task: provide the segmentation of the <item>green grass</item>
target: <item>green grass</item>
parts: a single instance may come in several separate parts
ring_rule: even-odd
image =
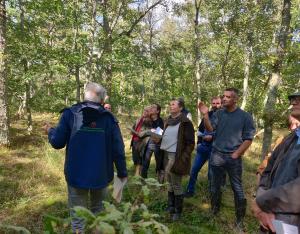
[[[9,148],[2,147],[0,151],[0,223],[21,226],[25,227],[33,233],[42,233],[43,227],[43,217],[46,215],[53,215],[59,217],[68,217],[66,190],[66,185],[63,174],[64,150],[53,150],[47,142],[46,134],[45,136],[40,128],[45,120],[55,124],[58,120],[58,116],[47,114],[33,115],[34,125],[34,132],[29,136],[26,131],[25,121],[21,120],[12,123],[12,142]],[[233,229],[234,225],[234,208],[233,195],[229,185],[226,186],[223,198],[221,212],[218,216],[213,217],[209,210],[209,203],[207,187],[207,166],[205,165],[198,177],[196,197],[184,200],[184,213],[180,222],[172,223],[165,212],[167,192],[165,188],[158,192],[152,193],[148,206],[152,212],[160,214],[161,217],[159,221],[167,225],[173,234],[192,233],[234,233]],[[259,162],[260,142],[254,142],[244,159],[244,170],[243,179],[245,191],[248,201],[250,205],[255,188],[256,181],[255,172]],[[133,167],[129,148],[130,136],[126,127],[131,126],[134,121],[127,116],[121,116],[120,121],[126,147],[126,155],[128,164],[129,174],[133,176]],[[246,218],[246,226],[249,233],[256,233],[257,227],[257,223],[251,214],[248,206]],[[130,201],[134,191],[130,188],[126,188],[124,192],[124,200]],[[154,168],[154,160],[153,158],[148,176],[155,177]],[[184,185],[186,186],[189,177],[184,177]],[[0,233],[8,232],[0,228]]]

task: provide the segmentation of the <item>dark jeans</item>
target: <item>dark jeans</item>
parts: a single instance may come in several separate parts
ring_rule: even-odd
[[[197,147],[196,155],[194,159],[191,171],[190,176],[189,182],[187,188],[187,192],[192,193],[192,195],[195,191],[195,186],[197,179],[198,174],[201,169],[206,162],[209,158],[211,153],[211,146],[207,146],[200,144]],[[209,164],[208,169],[208,178],[210,181],[211,175],[211,168]]]
[[[212,185],[211,189],[212,197],[218,196],[217,197],[221,196],[221,187],[225,172],[229,173],[228,174],[232,189],[234,193],[235,204],[245,199],[242,183],[242,158],[234,159],[231,158],[231,154],[226,154],[212,150],[211,157],[212,181]]]
[[[156,171],[162,170],[163,169],[161,165],[163,163],[162,158],[162,153],[160,149],[160,145],[158,144],[156,144],[150,140],[149,141],[143,160],[142,167],[142,171],[141,173],[142,177],[147,178],[147,173],[150,165],[151,159],[152,154],[154,153],[156,164]]]
[[[75,188],[69,185],[68,186],[68,204],[70,209],[70,214],[72,218],[71,224],[73,233],[83,233],[84,229],[85,223],[84,219],[75,217],[75,212],[71,209],[77,206],[81,206],[89,209],[95,214],[99,213],[103,208],[103,206],[102,202],[105,198],[107,193],[107,188],[99,189],[83,189]]]

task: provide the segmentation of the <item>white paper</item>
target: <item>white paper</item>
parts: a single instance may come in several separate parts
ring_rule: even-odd
[[[123,189],[125,185],[127,182],[127,178],[123,180],[122,180],[115,174],[114,178],[113,189],[113,195],[112,193],[113,198],[117,201],[116,202],[120,203],[121,202]]]
[[[300,233],[298,231],[298,227],[293,225],[287,224],[279,220],[273,220],[272,222],[276,232],[276,234],[296,234]]]
[[[154,133],[158,135],[162,135],[163,131],[160,127],[157,127],[154,132]]]

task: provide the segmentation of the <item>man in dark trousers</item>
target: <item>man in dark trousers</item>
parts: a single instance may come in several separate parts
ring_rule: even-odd
[[[300,130],[299,126],[293,131],[275,148],[267,165],[261,176],[256,196],[256,200],[253,202],[252,207],[253,212],[261,224],[261,228],[260,233],[275,233],[275,229],[272,222],[275,219],[297,227],[299,230],[292,233],[299,233],[300,229],[300,200],[299,196],[300,192]],[[300,121],[300,92],[297,92],[288,96],[291,106],[292,104],[291,116]]]
[[[195,186],[197,179],[198,173],[209,158],[211,153],[213,138],[213,132],[209,132],[205,130],[204,122],[203,118],[198,128],[198,140],[197,144],[196,155],[193,162],[192,168],[190,173],[190,177],[189,181],[185,195],[188,198],[194,196],[195,190]],[[211,100],[211,111],[208,112],[209,118],[211,118],[216,111],[221,108],[222,103],[221,102],[221,98],[219,97],[213,97]],[[210,181],[211,174],[209,168],[208,176]]]
[[[85,95],[84,102],[76,104],[63,110],[60,120],[56,128],[52,128],[47,124],[43,128],[47,131],[49,141],[53,148],[58,149],[66,147],[66,154],[64,170],[68,189],[68,203],[71,210],[72,222],[72,231],[75,233],[84,233],[84,220],[73,217],[75,212],[71,209],[75,206],[82,206],[88,208],[88,203],[90,210],[94,213],[98,213],[102,208],[102,202],[105,197],[108,185],[113,180],[114,174],[114,165],[116,166],[117,172],[117,176],[122,180],[126,179],[127,175],[124,147],[122,136],[117,121],[114,116],[101,105],[104,101],[106,95],[106,91],[103,87],[96,83],[87,83],[85,90]]]
[[[250,114],[242,110],[237,106],[238,98],[238,90],[234,88],[229,88],[224,91],[222,103],[223,107],[222,109],[213,114],[211,121],[210,121],[208,113],[209,109],[204,103],[200,102],[198,107],[203,116],[206,130],[210,132],[215,131],[214,139],[212,147],[211,160],[212,177],[211,196],[211,207],[214,214],[218,213],[220,209],[221,197],[221,185],[224,174],[226,171],[228,173],[234,195],[236,218],[236,226],[239,231],[244,231],[243,221],[246,210],[246,201],[242,184],[242,156],[251,144],[255,133],[255,129],[252,117]]]

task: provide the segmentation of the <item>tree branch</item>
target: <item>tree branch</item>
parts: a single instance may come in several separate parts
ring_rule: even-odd
[[[145,10],[138,18],[134,21],[129,29],[130,30],[124,31],[123,32],[119,34],[117,39],[125,35],[126,36],[130,36],[132,32],[138,23],[144,18],[147,13],[158,5],[162,2],[162,0],[158,0],[158,1]]]

